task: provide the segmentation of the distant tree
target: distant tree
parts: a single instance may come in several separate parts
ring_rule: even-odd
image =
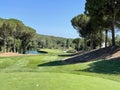
[[[75,50],[79,51],[83,49],[83,40],[79,38],[77,38],[73,40],[73,42],[75,45]]]
[[[20,37],[21,43],[21,49],[23,54],[25,54],[27,50],[27,48],[31,40],[36,33],[37,32],[33,29],[29,27],[24,27],[24,30],[22,32],[22,36]]]
[[[4,19],[0,18],[0,41],[1,51],[6,52],[6,51],[9,52],[13,51],[14,52],[18,52],[25,53],[26,51],[26,47],[27,47],[29,42],[30,42],[31,39],[32,41],[33,36],[36,34],[34,29],[31,28],[24,25],[21,21],[14,19]]]
[[[7,50],[6,51],[7,47],[7,41],[9,36],[10,30],[11,29],[9,24],[7,23],[3,23],[2,27],[0,29],[0,34],[3,40],[3,44],[4,50],[2,51],[6,52]]]
[[[116,45],[119,46],[120,46],[120,35],[116,35],[115,42],[116,40]]]
[[[70,39],[67,39],[66,42],[66,48],[70,49],[69,48],[71,47],[71,43],[72,44]]]

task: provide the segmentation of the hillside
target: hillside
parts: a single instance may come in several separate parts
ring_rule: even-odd
[[[38,89],[45,90],[62,90],[60,89],[67,90],[118,90],[120,89],[119,84],[120,86],[120,67],[119,69],[120,63],[119,59],[111,60],[98,60],[84,63],[70,64],[64,64],[64,59],[67,57],[62,57],[58,55],[62,54],[66,54],[66,53],[60,50],[54,49],[43,49],[41,50],[49,52],[47,54],[43,54],[32,56],[27,56],[7,57],[0,57],[0,77],[1,81],[0,83],[1,87],[0,90],[40,90]]]
[[[118,46],[110,46],[112,47],[103,48],[90,51],[84,52],[82,53],[67,59],[63,62],[67,63],[75,63],[84,62],[96,60],[101,59],[110,59],[120,57],[120,47]]]
[[[74,48],[74,44],[72,43],[73,39],[69,38],[65,38],[61,37],[51,36],[45,35],[37,34],[36,40],[37,39],[36,41],[38,42],[38,47],[44,48],[48,48],[53,49],[51,48],[59,49],[63,49],[64,48],[65,49],[70,47]]]
[[[49,35],[37,34],[41,37],[47,38],[51,38],[64,39],[74,39],[72,38],[68,38],[55,36]]]

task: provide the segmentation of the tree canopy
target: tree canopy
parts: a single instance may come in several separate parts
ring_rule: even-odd
[[[107,46],[107,37],[108,33],[107,35],[108,30],[110,31],[111,29],[112,35],[112,45],[114,46],[116,45],[115,40],[115,30],[116,28],[120,28],[120,0],[86,0],[85,8],[85,12],[84,14],[80,14],[77,16],[73,17],[71,21],[72,25],[78,32],[81,37],[83,37],[86,43],[85,45],[84,43],[84,47],[88,46],[90,43],[91,49],[95,49],[97,45],[98,46],[102,47],[100,46],[102,46],[102,42],[104,41],[103,37],[105,36],[103,35],[106,35],[105,41],[106,45],[104,46]],[[105,30],[105,33],[104,32]]]
[[[21,21],[14,19],[4,19],[0,18],[0,39],[1,51],[5,52],[9,52],[13,51],[14,52],[18,52],[25,53],[26,51],[26,49],[29,43],[33,37],[36,33],[36,31],[32,28],[25,26]]]
[[[11,18],[13,19],[6,19],[0,18],[0,51],[3,52],[11,52],[26,53],[27,50],[36,50],[40,48],[61,49],[65,50],[68,49],[73,48],[71,49],[76,49],[75,47],[76,43],[73,43],[73,39],[69,38],[56,37],[52,36],[42,35],[36,33],[36,30],[28,26],[24,25],[25,24],[21,21],[16,19]]]
[[[120,0],[99,0],[99,1],[98,0],[86,0],[85,13],[91,17],[93,18],[97,18],[95,20],[96,22],[99,21],[99,24],[97,23],[98,25],[100,25],[105,28],[108,27],[108,25],[109,25],[109,29],[111,29],[112,32],[112,45],[114,46],[115,45],[115,28],[116,26],[119,26],[120,23],[119,22],[120,21],[120,16],[119,16],[120,15]],[[105,25],[102,24],[105,18],[106,18],[106,23],[104,23]],[[106,25],[106,23],[108,23],[109,22],[109,24]],[[106,26],[105,26],[106,25]]]

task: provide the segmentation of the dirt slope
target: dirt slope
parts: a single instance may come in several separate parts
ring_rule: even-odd
[[[34,54],[22,54],[10,52],[2,53],[1,51],[0,56],[0,57],[4,57],[17,56],[21,56],[32,55],[36,55]]]
[[[120,47],[118,46],[113,46],[111,47],[104,48],[100,49],[97,49],[83,53],[80,54],[67,59],[63,62],[67,63],[72,63],[85,62],[94,60],[103,59],[110,59],[120,57]]]

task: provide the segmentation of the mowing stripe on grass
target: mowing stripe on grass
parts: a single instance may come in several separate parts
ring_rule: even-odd
[[[120,83],[115,81],[105,79],[101,78],[94,77],[81,75],[70,74],[58,73],[51,73],[47,72],[43,73],[45,72],[40,73],[26,72],[27,73],[22,72],[22,73],[17,72],[15,73],[0,73],[0,90],[120,90]]]

